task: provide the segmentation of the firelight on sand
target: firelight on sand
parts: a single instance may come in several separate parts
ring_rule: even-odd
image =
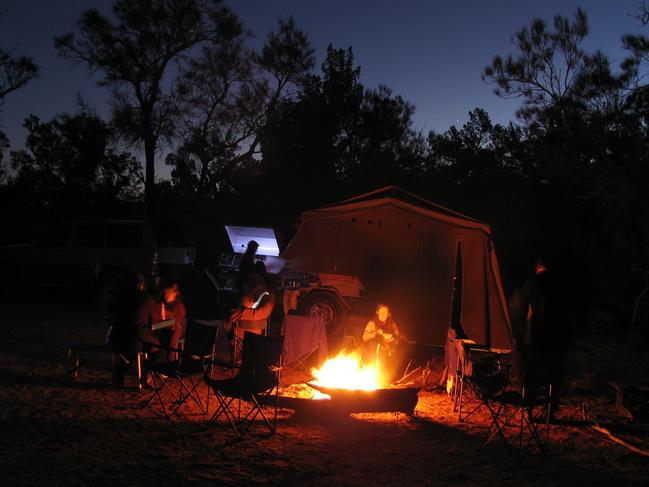
[[[354,390],[364,390],[368,391],[375,390],[381,387],[380,374],[377,366],[364,366],[358,352],[347,353],[341,352],[334,358],[327,360],[320,369],[312,368],[311,372],[315,380],[311,383],[321,386],[331,388]]]

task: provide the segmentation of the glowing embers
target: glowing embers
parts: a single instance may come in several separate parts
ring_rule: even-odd
[[[380,388],[382,384],[378,367],[374,365],[363,365],[359,352],[346,353],[341,352],[337,357],[327,360],[320,369],[312,368],[311,373],[315,379],[312,383],[318,386],[336,389],[359,390],[370,391],[375,390]]]

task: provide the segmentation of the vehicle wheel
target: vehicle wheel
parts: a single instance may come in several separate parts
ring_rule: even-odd
[[[299,306],[300,313],[307,316],[316,316],[320,317],[324,320],[327,332],[328,339],[330,343],[330,348],[342,341],[344,328],[347,311],[344,306],[336,296],[325,292],[314,292],[302,300]]]

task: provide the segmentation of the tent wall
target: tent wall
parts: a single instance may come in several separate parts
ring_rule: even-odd
[[[289,266],[302,270],[328,272],[357,276],[376,298],[390,305],[400,326],[407,335],[423,343],[443,344],[451,321],[452,293],[457,242],[462,240],[463,281],[461,322],[467,335],[477,343],[489,346],[496,335],[500,346],[509,341],[509,321],[503,306],[498,270],[493,265],[488,226],[472,220],[466,222],[457,218],[439,217],[430,210],[421,211],[391,200],[329,208],[305,213],[300,227],[282,257],[288,260]]]

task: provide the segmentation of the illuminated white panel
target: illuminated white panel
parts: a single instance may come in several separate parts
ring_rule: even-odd
[[[255,254],[266,256],[279,256],[279,248],[273,228],[230,226],[225,226],[234,253],[244,253],[247,247],[248,242],[252,240],[256,241],[260,246]]]

